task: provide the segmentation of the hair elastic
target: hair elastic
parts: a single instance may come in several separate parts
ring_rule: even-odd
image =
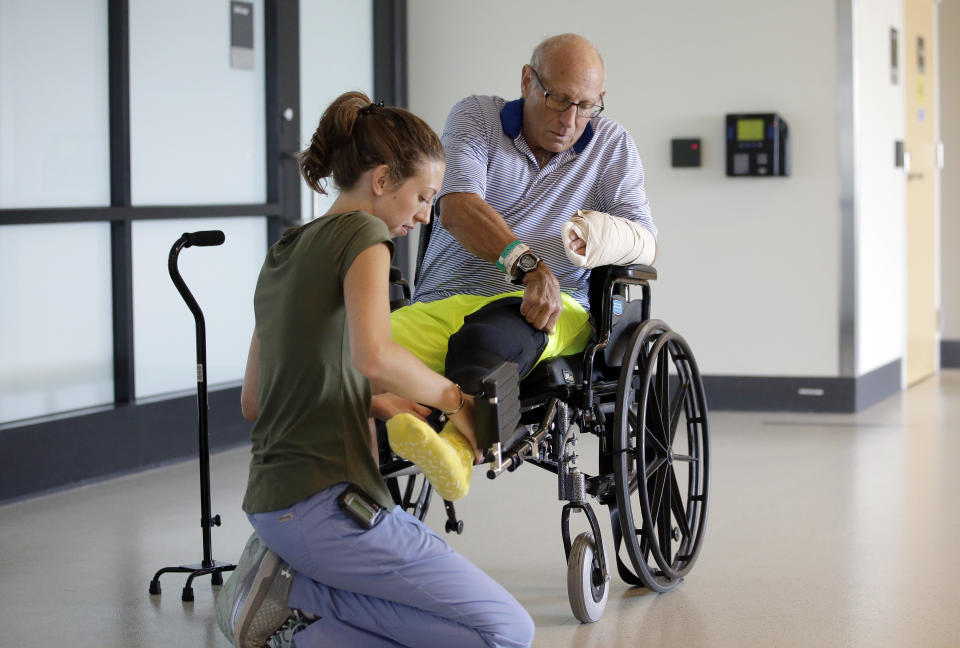
[[[375,108],[380,108],[384,107],[384,103],[382,100],[376,103],[371,103],[364,107],[359,110],[359,115],[363,116],[371,114]]]

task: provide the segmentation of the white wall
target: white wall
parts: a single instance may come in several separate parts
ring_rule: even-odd
[[[359,0],[344,2],[338,0],[300,0],[300,56],[301,150],[308,146],[324,109],[339,95],[349,90],[360,90],[373,98],[373,29],[372,0]],[[303,182],[301,188],[301,219],[310,219],[314,192]],[[324,214],[337,195],[331,182],[328,196],[318,196],[318,214]]]
[[[940,185],[942,189],[941,216],[941,278],[942,336],[944,340],[960,341],[960,235],[960,123],[957,118],[960,114],[960,0],[944,0],[939,6],[940,102],[940,131],[944,146],[944,165]]]
[[[519,95],[520,69],[541,37],[570,30],[580,33],[596,42],[607,64],[607,115],[621,121],[632,133],[644,162],[654,218],[660,230],[659,279],[654,288],[654,315],[666,320],[689,339],[704,373],[726,375],[836,376],[838,372],[840,234],[836,142],[836,7],[831,0],[797,3],[742,0],[684,3],[596,1],[587,10],[582,2],[519,3],[502,0],[474,3],[419,0],[408,5],[410,106],[439,131],[450,106],[464,94],[495,93],[512,98]],[[724,114],[747,111],[778,111],[790,124],[793,172],[790,178],[734,179],[724,176]],[[703,137],[704,166],[700,169],[672,169],[668,164],[672,137]]]
[[[905,171],[894,166],[895,140],[903,140],[905,126],[904,89],[903,0],[859,0],[854,3],[854,51],[856,59],[854,72],[855,178],[856,266],[857,300],[856,308],[857,376],[905,356],[906,276],[905,235]],[[899,35],[899,79],[896,84],[891,81],[890,64],[890,27],[896,28]]]

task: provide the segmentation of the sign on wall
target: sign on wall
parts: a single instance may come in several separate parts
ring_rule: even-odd
[[[254,8],[252,3],[237,0],[233,0],[230,5],[231,25],[231,46],[230,53],[231,67],[239,69],[254,69],[253,12]]]

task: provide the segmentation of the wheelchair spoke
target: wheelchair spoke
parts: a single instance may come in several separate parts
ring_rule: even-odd
[[[669,404],[669,365],[667,347],[665,346],[659,351],[656,362],[656,374],[655,378],[657,399],[658,401],[656,410],[659,415],[660,429],[663,433],[663,441],[669,445],[669,439],[667,435],[670,428],[668,426],[668,408],[664,406]]]
[[[657,450],[664,456],[668,454],[668,449],[657,435],[648,426],[646,429],[646,437],[655,445]]]
[[[648,481],[666,462],[666,457],[660,457],[653,462],[650,466],[646,467],[645,473],[645,477]]]
[[[668,467],[664,472],[662,495],[662,499],[658,508],[657,522],[659,541],[659,548],[667,564],[672,563],[672,526],[671,522],[672,512],[672,490],[667,483],[673,480],[672,469]]]
[[[687,513],[684,508],[682,496],[677,482],[675,473],[671,469],[670,474],[670,482],[672,495],[671,500],[674,516],[676,518],[678,527],[683,538],[685,539],[690,537],[690,529],[687,518]]]
[[[653,488],[648,488],[651,495],[650,507],[651,513],[651,517],[659,527],[664,498],[667,493],[667,483],[666,474],[669,470],[661,470],[653,477],[648,481],[653,481]]]
[[[647,404],[647,427],[651,434],[655,434],[660,445],[665,451],[668,446],[668,431],[664,404],[666,401],[662,399],[658,392],[657,385],[659,381],[659,376],[654,376],[651,381],[652,383],[649,393],[649,401]]]
[[[689,380],[685,380],[678,386],[678,392],[675,397],[672,409],[670,413],[670,424],[669,428],[668,444],[672,446],[675,438],[681,413],[683,411],[688,389],[690,384]]]

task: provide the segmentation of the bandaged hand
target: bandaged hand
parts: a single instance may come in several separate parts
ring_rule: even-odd
[[[607,265],[651,264],[656,257],[656,241],[652,233],[639,223],[623,218],[601,212],[578,210],[576,214],[561,226],[561,233],[564,251],[571,262],[578,267],[591,268]],[[574,248],[583,248],[583,242],[586,247],[581,251]]]

